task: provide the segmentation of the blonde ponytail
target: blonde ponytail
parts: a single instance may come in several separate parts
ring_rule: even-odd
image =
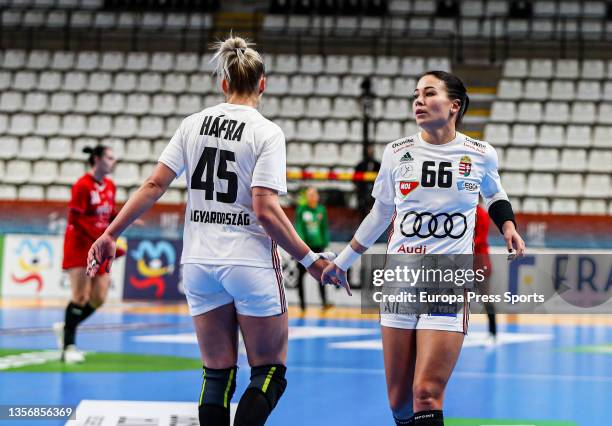
[[[230,37],[223,41],[219,41],[213,44],[213,49],[217,50],[211,61],[216,62],[215,69],[215,74],[219,80],[226,79],[229,84],[229,91],[233,93],[247,95],[258,91],[258,85],[261,77],[265,72],[263,61],[259,53],[251,47],[249,43],[244,39],[230,34]]]

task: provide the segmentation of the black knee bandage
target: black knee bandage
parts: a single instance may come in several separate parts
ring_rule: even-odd
[[[212,426],[229,426],[230,418],[230,404],[236,385],[236,375],[237,367],[222,369],[214,369],[203,367],[203,381],[199,401],[199,420],[201,425]]]
[[[285,377],[286,369],[284,365],[277,364],[251,368],[251,381],[239,403],[234,421],[234,426],[263,426],[269,415],[274,408],[284,392],[287,384]]]
[[[442,410],[431,410],[427,411],[422,411],[414,414],[414,426],[444,426],[444,419]]]

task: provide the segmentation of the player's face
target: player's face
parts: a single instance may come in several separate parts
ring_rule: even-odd
[[[99,158],[97,165],[101,170],[105,174],[109,174],[113,172],[116,163],[116,159],[114,153],[111,149],[106,149],[102,157]]]
[[[432,75],[425,75],[420,79],[414,92],[412,108],[418,126],[426,129],[430,128],[433,129],[442,127],[452,120],[452,114],[457,114],[459,101],[449,99],[445,82]]]
[[[319,196],[318,191],[314,188],[309,188],[306,192],[306,199],[309,206],[313,207],[317,205],[319,201]]]

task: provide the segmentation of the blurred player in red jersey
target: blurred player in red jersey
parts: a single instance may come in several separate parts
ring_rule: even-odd
[[[62,268],[68,272],[71,286],[72,296],[65,312],[65,322],[53,325],[62,354],[62,361],[69,363],[83,362],[85,358],[82,352],[75,348],[76,327],[105,302],[110,284],[110,277],[105,266],[100,268],[94,278],[88,278],[85,272],[89,247],[104,231],[115,216],[115,202],[116,186],[107,175],[113,172],[116,161],[113,150],[101,144],[93,148],[88,147],[83,149],[84,153],[89,154],[88,163],[92,169],[80,178],[73,186],[69,207],[68,220],[64,243],[64,255]]]
[[[488,236],[490,219],[486,210],[480,204],[477,206],[474,236],[475,269],[483,269],[485,274],[486,280],[483,287],[483,293],[489,294],[489,280],[492,273],[492,267],[489,255]],[[489,335],[486,342],[488,346],[495,343],[497,333],[496,320],[494,306],[492,303],[484,303],[487,314],[489,326]]]

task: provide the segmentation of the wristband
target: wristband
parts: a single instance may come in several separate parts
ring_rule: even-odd
[[[344,271],[347,271],[354,262],[359,258],[361,254],[357,252],[352,248],[350,244],[349,245],[342,250],[342,251],[334,261],[337,267],[338,267]]]
[[[319,256],[311,250],[309,250],[309,252],[300,260],[299,261],[300,264],[306,268],[309,268],[313,263],[319,259]]]

